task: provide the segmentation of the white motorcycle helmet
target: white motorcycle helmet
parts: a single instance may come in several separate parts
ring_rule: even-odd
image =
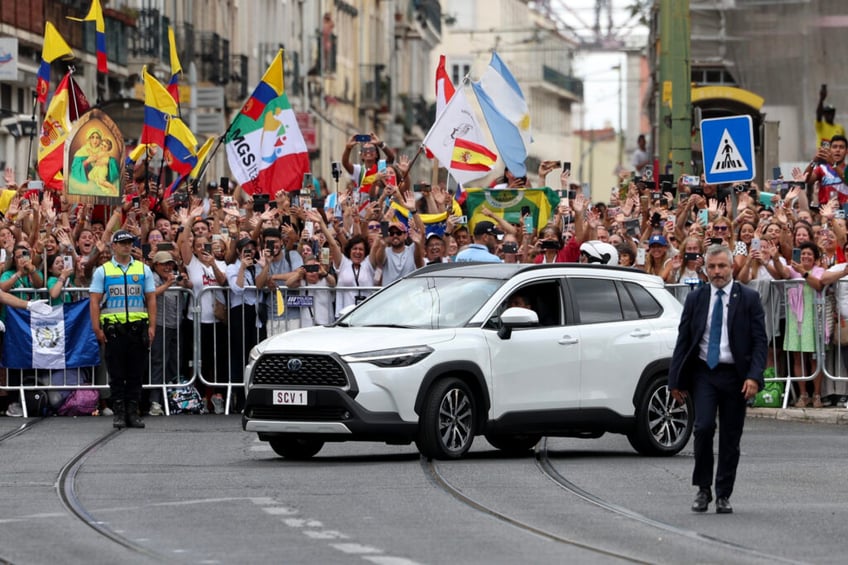
[[[616,249],[613,245],[597,240],[583,242],[580,246],[581,262],[614,265],[619,265],[619,257]]]

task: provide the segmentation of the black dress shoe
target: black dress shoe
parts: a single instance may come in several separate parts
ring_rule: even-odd
[[[733,513],[733,509],[727,497],[718,497],[716,500],[716,513],[721,514],[728,514]]]
[[[701,488],[698,492],[691,507],[692,511],[697,512],[704,512],[707,510],[709,502],[712,500],[712,496],[710,490]]]

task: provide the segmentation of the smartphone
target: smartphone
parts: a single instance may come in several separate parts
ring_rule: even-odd
[[[142,244],[141,248],[142,254],[142,256],[146,258],[149,257],[151,249],[151,245],[149,244]]]
[[[222,235],[220,234],[212,234],[211,238],[213,242],[215,241],[219,241],[222,239]]]
[[[304,268],[307,273],[314,273],[319,272],[320,266],[316,264],[306,264],[308,265],[304,265]]]
[[[800,263],[801,259],[801,249],[799,248],[793,248],[792,253],[792,262],[799,263]]]
[[[672,228],[675,226],[676,222],[676,218],[673,214],[669,214],[666,219],[665,224],[671,226]]]
[[[683,175],[682,178],[684,184],[690,187],[700,186],[700,176],[696,175]]]
[[[530,207],[528,206],[522,206],[521,211],[521,216],[524,217],[528,216],[531,214]]]
[[[635,265],[645,265],[646,259],[646,250],[641,247],[637,249],[636,254]]]
[[[261,213],[265,211],[265,207],[269,202],[269,194],[255,194],[253,197],[253,212]]]
[[[459,225],[467,225],[468,221],[467,217],[468,216],[465,215],[457,217],[457,218],[455,223]]]
[[[386,170],[387,166],[386,160],[381,158],[378,162],[377,166],[378,172],[382,172]]]
[[[821,148],[825,148],[829,149],[830,147],[830,141],[826,140],[825,140],[821,142]]]
[[[69,255],[65,255],[64,257],[63,255],[63,264],[64,262],[63,269],[65,270],[69,270],[73,269],[73,257]]]
[[[304,225],[303,231],[307,236],[308,238],[312,238],[314,235],[314,225],[312,221],[306,221]]]
[[[132,208],[136,210],[140,208],[140,200],[139,196],[134,196],[132,199]]]
[[[508,254],[515,254],[518,250],[518,246],[517,242],[504,242],[502,247],[503,253]]]
[[[723,239],[721,238],[710,238],[710,244],[713,245],[723,245]]]
[[[227,227],[225,226],[221,226],[220,231],[221,236],[224,237],[226,236],[227,238],[229,235],[229,231]]]
[[[363,143],[370,142],[372,137],[368,134],[357,134],[354,136],[354,140],[359,143]]]
[[[774,179],[778,179],[782,176],[780,167],[773,167],[772,178]]]
[[[311,173],[304,173],[303,178],[302,188],[310,191],[314,189],[313,181],[313,177]]]
[[[205,243],[204,246],[204,252],[206,253],[211,254],[213,253],[212,244],[210,243]]]
[[[174,247],[172,242],[160,242],[157,246],[157,250],[160,251],[171,251],[175,248]]]
[[[698,253],[684,253],[684,260],[688,262],[689,261],[696,261],[700,258],[700,254]]]
[[[224,194],[228,194],[229,190],[229,178],[227,177],[223,176],[219,178],[219,186],[223,192]]]
[[[330,249],[324,246],[321,250],[321,263],[325,265],[329,265],[330,259]]]
[[[387,221],[381,221],[380,224],[381,233],[382,237],[387,237],[389,234],[389,222]]]
[[[562,167],[564,171],[570,171],[571,169],[571,162],[565,161],[562,162]]]
[[[275,251],[275,243],[272,241],[268,241],[270,242],[266,242],[266,249],[273,255]]]
[[[756,237],[752,239],[751,244],[751,251],[760,251],[761,247],[761,239]]]
[[[568,200],[572,200],[576,199],[577,193],[577,191],[575,190],[568,190],[567,193],[567,198]]]
[[[652,191],[651,196],[652,201],[659,201],[661,198],[662,197],[660,192],[653,192]]]
[[[630,220],[625,220],[624,225],[626,232],[627,236],[633,237],[638,235],[639,227],[639,219],[632,219]]]
[[[338,182],[341,177],[341,173],[342,169],[340,162],[331,162],[331,174],[334,180]]]
[[[220,193],[216,193],[214,196],[214,201],[217,208],[222,208],[222,197]]]
[[[43,181],[39,180],[30,180],[27,184],[27,188],[31,190],[34,190],[41,191],[44,189],[44,185]]]
[[[430,185],[425,183],[417,183],[413,185],[413,192],[421,192],[430,189]]]

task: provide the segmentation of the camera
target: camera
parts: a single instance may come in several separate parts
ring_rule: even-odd
[[[371,140],[371,136],[367,134],[357,134],[353,137],[356,142],[363,143],[370,142]]]
[[[317,264],[306,264],[308,265],[304,265],[304,268],[307,273],[315,273],[319,272],[320,266]]]
[[[176,282],[181,282],[184,280],[184,276],[178,271],[175,271],[174,273]]]
[[[518,250],[518,246],[517,242],[504,242],[502,247],[503,253],[508,254],[515,254]]]

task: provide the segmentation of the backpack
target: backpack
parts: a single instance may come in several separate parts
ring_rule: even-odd
[[[761,407],[778,408],[782,406],[784,391],[784,383],[776,381],[767,381],[761,391],[754,397],[753,407]],[[766,379],[775,377],[775,371],[773,367],[770,367],[765,370],[763,375]]]
[[[168,389],[167,395],[169,404],[169,410],[171,414],[206,414],[208,411],[204,400],[197,389],[192,385],[188,385],[180,387]]]
[[[27,412],[28,418],[43,417],[49,415],[51,411],[48,395],[44,390],[24,390],[24,396]]]
[[[76,389],[67,397],[57,412],[59,416],[75,416],[92,415],[94,411],[98,408],[99,398],[100,398],[99,391],[95,389]]]

